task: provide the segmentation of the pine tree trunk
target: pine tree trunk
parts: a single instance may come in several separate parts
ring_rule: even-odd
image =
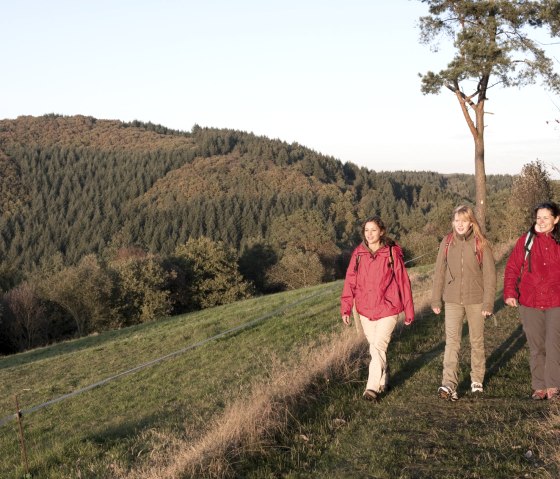
[[[483,138],[478,137],[475,141],[475,177],[476,201],[475,214],[482,230],[486,232],[486,211],[487,207],[486,196],[486,185],[485,162],[485,157],[484,142]]]

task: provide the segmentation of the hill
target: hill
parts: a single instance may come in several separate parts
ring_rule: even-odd
[[[429,267],[411,271],[418,317],[412,328],[398,328],[389,351],[392,390],[377,404],[365,403],[360,397],[367,372],[363,359],[367,353],[360,335],[343,327],[338,317],[340,282],[257,298],[148,324],[92,336],[0,359],[0,418],[13,411],[13,395],[17,393],[23,410],[159,358],[166,359],[71,398],[22,416],[32,478],[157,477],[340,477],[465,478],[556,477],[559,471],[558,410],[552,405],[531,401],[527,351],[515,312],[497,301],[496,317],[487,323],[488,380],[484,399],[468,396],[468,369],[460,372],[461,398],[457,403],[443,403],[436,396],[444,345],[443,322],[422,310],[431,275]],[[15,422],[0,428],[0,476],[23,477]],[[205,340],[244,323],[249,327],[209,342]],[[466,343],[461,353],[461,364],[468,363],[469,351]],[[179,355],[165,356],[197,344]]]
[[[47,115],[0,121],[0,307],[0,354],[8,354],[73,337],[126,326],[225,303],[256,295],[309,286],[343,277],[349,252],[360,240],[358,223],[372,214],[381,214],[390,234],[403,246],[406,258],[416,264],[432,262],[438,242],[449,228],[449,215],[453,207],[474,197],[473,175],[443,175],[431,172],[399,172],[373,171],[320,154],[301,146],[237,131],[195,127],[187,133],[148,123],[112,121],[80,116]],[[491,239],[503,239],[517,233],[502,210],[510,192],[511,176],[488,176],[490,232]]]
[[[253,245],[265,242],[282,251],[275,237],[275,223],[302,210],[317,212],[317,219],[333,229],[332,242],[342,251],[355,243],[355,228],[357,219],[374,212],[384,217],[393,234],[404,241],[409,232],[440,228],[440,215],[447,217],[449,206],[472,199],[473,179],[470,175],[444,175],[428,172],[394,172],[372,171],[322,155],[302,146],[236,131],[193,127],[191,132],[172,131],[162,126],[137,122],[127,123],[77,116],[47,115],[0,121],[0,254],[6,270],[28,272],[46,258],[61,254],[66,264],[75,264],[88,253],[102,254],[111,245],[138,245],[158,254],[168,254],[189,238],[203,235],[215,240],[225,240],[241,254]],[[490,197],[504,193],[511,185],[511,176],[490,176],[489,182]],[[410,254],[417,253],[419,247],[412,238],[409,245]],[[389,166],[379,157],[376,162],[387,170]]]

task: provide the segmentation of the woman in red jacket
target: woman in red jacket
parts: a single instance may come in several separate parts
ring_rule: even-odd
[[[402,250],[393,240],[386,236],[386,230],[382,221],[377,215],[366,220],[362,226],[363,242],[353,251],[347,271],[341,298],[341,315],[344,323],[349,326],[353,305],[359,314],[362,326],[370,347],[371,359],[367,384],[363,397],[367,400],[375,400],[385,388],[387,364],[386,353],[399,313],[405,311],[405,325],[411,324],[414,319],[414,308],[409,278],[403,262]]]
[[[514,247],[506,265],[504,283],[504,299],[506,304],[513,307],[519,306],[520,317],[530,350],[530,363],[533,393],[531,397],[536,400],[548,399],[553,400],[560,400],[560,224],[560,207],[551,201],[535,206],[535,221],[529,232],[521,236]]]

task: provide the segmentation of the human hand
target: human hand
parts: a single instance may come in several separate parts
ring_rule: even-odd
[[[512,297],[513,298],[507,298],[505,299],[505,303],[509,306],[513,307],[517,307],[518,305],[517,299]]]
[[[482,315],[486,318],[492,315],[492,312],[483,310],[482,313]]]
[[[414,319],[412,318],[406,318],[404,322],[405,326],[407,326],[411,325]]]
[[[439,315],[441,311],[441,308],[432,308],[432,311],[437,315]]]
[[[343,321],[345,325],[349,326],[351,324],[351,320],[349,315],[342,315],[342,321]]]

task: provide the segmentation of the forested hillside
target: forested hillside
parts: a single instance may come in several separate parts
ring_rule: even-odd
[[[440,215],[449,215],[448,207],[462,201],[471,201],[474,186],[471,175],[446,176],[427,172],[376,172],[318,154],[304,147],[236,131],[194,128],[191,133],[176,132],[157,125],[100,120],[89,117],[65,117],[50,115],[39,118],[29,117],[0,121],[0,164],[1,224],[0,253],[2,260],[26,272],[46,256],[61,252],[67,264],[74,264],[87,253],[99,253],[114,240],[123,245],[138,245],[158,253],[168,253],[191,237],[205,236],[231,244],[240,252],[256,241],[274,241],[274,223],[299,211],[316,212],[323,233],[330,228],[329,239],[342,248],[353,244],[356,219],[375,212],[381,214],[399,239],[432,223],[439,227]],[[490,194],[511,188],[511,176],[490,177]],[[383,159],[379,157],[378,164],[384,166]]]
[[[4,322],[17,315],[13,290],[27,286],[37,296],[42,314],[58,320],[55,329],[72,335],[149,320],[163,314],[180,312],[238,299],[252,294],[306,286],[340,277],[345,268],[345,255],[357,242],[357,224],[368,215],[381,214],[395,239],[404,246],[407,258],[431,262],[439,240],[448,229],[450,212],[458,203],[473,202],[474,184],[472,175],[446,175],[430,172],[386,172],[390,165],[371,154],[381,171],[373,171],[320,154],[301,146],[237,131],[193,127],[192,132],[179,132],[148,123],[99,120],[89,117],[48,115],[0,121],[0,285],[5,292]],[[488,176],[489,200],[503,207],[512,184],[512,176]],[[504,228],[500,213],[490,217],[489,236],[517,234]],[[77,282],[91,292],[89,300],[69,287]],[[30,346],[28,326],[23,335]]]

